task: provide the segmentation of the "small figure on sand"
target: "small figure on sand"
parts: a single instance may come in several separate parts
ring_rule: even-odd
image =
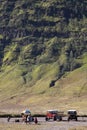
[[[10,115],[7,117],[7,121],[9,122],[11,118]]]
[[[38,122],[37,118],[36,116],[34,120],[35,124],[39,123]]]

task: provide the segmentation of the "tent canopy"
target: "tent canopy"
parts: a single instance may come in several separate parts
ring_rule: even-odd
[[[21,114],[28,115],[32,114],[31,113],[30,110],[27,109],[23,111],[22,110]]]

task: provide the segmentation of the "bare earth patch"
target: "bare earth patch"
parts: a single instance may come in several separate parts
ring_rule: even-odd
[[[7,122],[7,118],[0,118],[0,130],[87,130],[87,117],[85,121],[76,121],[78,122],[74,121],[69,121],[71,122],[65,121],[60,121],[62,122],[56,121],[50,121],[46,122],[45,119],[46,118],[39,118],[38,116],[38,122],[39,120],[38,124],[35,124],[34,122],[30,124],[27,124],[23,122],[19,122],[17,123],[13,117],[10,121],[11,122]]]

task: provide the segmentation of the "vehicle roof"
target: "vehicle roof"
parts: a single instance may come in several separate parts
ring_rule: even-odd
[[[57,110],[47,110],[48,112],[53,111],[59,111]]]
[[[77,111],[75,110],[67,110],[70,111]]]

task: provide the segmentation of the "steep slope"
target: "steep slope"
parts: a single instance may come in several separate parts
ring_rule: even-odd
[[[87,10],[86,6],[87,2],[86,0],[68,0],[70,1],[64,0],[46,0],[42,1],[38,0],[20,0],[14,0],[16,1],[8,0],[2,0],[0,3],[0,63],[0,101],[4,103],[8,102],[10,103],[26,105],[26,104],[30,103],[32,107],[35,103],[36,107],[44,98],[47,108],[52,106],[51,101],[52,99],[55,105],[56,103],[55,107],[57,107],[57,101],[61,105],[59,102],[62,101],[64,106],[65,103],[72,106],[72,98],[75,97],[77,105],[73,102],[77,108],[79,103],[81,99],[85,109],[87,104],[85,100],[87,93],[87,81],[86,83],[87,75],[87,14]],[[35,100],[37,97],[37,101]]]

